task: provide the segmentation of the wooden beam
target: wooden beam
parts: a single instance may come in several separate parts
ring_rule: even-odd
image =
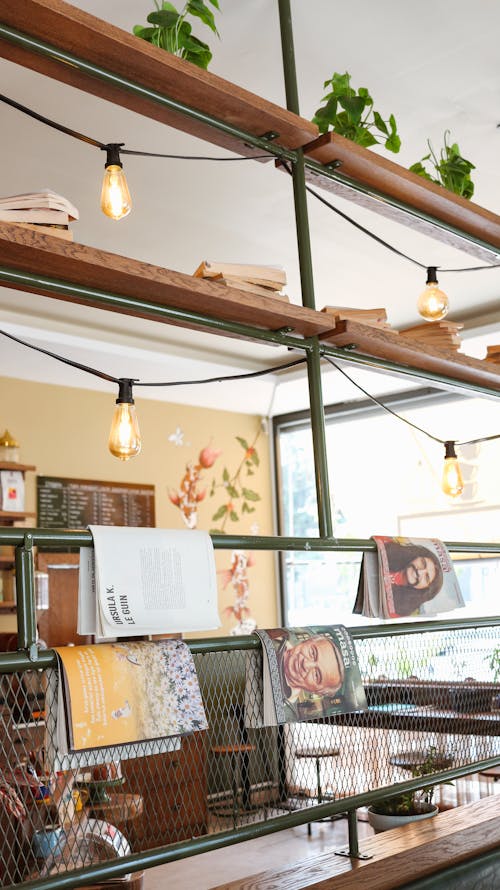
[[[478,802],[450,810],[431,819],[385,832],[363,842],[362,852],[372,856],[370,860],[352,860],[340,858],[329,852],[296,863],[288,868],[273,872],[269,871],[226,883],[211,890],[324,890],[392,890],[414,881],[437,873],[453,865],[471,860],[476,856],[500,848],[500,831],[499,804],[496,795]]]
[[[348,320],[338,321],[333,330],[321,337],[324,341],[340,347],[353,346],[357,352],[376,357],[421,370],[450,377],[454,379],[487,387],[500,391],[500,366],[488,361],[476,359],[453,351],[449,352],[431,347],[412,338],[407,338],[394,332]]]
[[[317,138],[318,130],[314,124],[256,95],[142,40],[61,0],[16,0],[2,4],[1,19],[2,23],[120,76],[256,136],[260,136],[272,131],[279,134],[274,142],[292,150]],[[0,56],[53,78],[191,134],[212,143],[249,156],[258,152],[231,136],[144,97],[137,96],[123,88],[109,84],[71,65],[0,39]]]
[[[465,251],[487,262],[494,262],[500,255],[500,217],[493,213],[413,173],[387,158],[354,143],[335,133],[328,133],[321,136],[305,149],[306,156],[324,165],[340,160],[339,174],[374,191],[376,195],[386,196],[409,207],[408,212],[369,194],[356,191],[349,186],[308,170],[307,174],[309,182],[432,237]],[[417,216],[419,212],[456,229],[458,233],[453,233]],[[468,234],[492,246],[491,250],[464,240]]]
[[[271,297],[260,296],[210,281],[48,235],[7,223],[0,223],[0,265],[32,274],[106,292],[205,315],[210,318],[249,325],[271,331],[288,328],[294,333],[306,337],[327,332],[333,325],[327,315]],[[3,282],[6,286],[72,302],[103,308],[100,302],[90,296],[56,293],[42,282],[31,285]],[[110,305],[105,308],[131,315],[160,320],[157,316],[137,307],[114,307]],[[189,325],[182,321],[163,319],[168,323],[197,328],[197,324]]]

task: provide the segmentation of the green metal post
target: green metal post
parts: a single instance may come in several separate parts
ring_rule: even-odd
[[[320,365],[321,359],[317,338],[313,347],[307,356],[307,361],[315,471],[319,532],[320,536],[333,537],[333,527],[330,504],[326,439]],[[302,150],[298,150],[292,171],[296,226],[301,281],[302,301],[304,306],[315,310],[313,270],[308,214],[304,156]],[[279,6],[282,51],[287,108],[299,115],[299,106],[290,3],[289,0],[278,0]]]
[[[35,589],[33,555],[33,539],[31,534],[27,533],[24,537],[24,543],[16,548],[15,555],[16,581],[18,636],[18,648],[28,650],[29,658],[36,661],[37,653],[37,633],[35,599]]]

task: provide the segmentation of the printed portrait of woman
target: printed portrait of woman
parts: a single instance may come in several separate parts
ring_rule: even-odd
[[[432,551],[424,546],[410,543],[402,544],[395,541],[386,541],[384,545],[388,560],[394,605],[394,611],[400,616],[409,616],[419,609],[422,604],[433,599],[441,589],[443,585],[443,572],[438,558]]]

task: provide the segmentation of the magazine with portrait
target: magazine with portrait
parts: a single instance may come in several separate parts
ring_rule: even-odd
[[[388,619],[403,617],[426,617],[446,613],[465,605],[451,557],[444,543],[440,540],[402,537],[374,536],[377,552],[367,552],[363,555],[354,612],[369,617]]]
[[[288,722],[307,721],[366,709],[367,705],[353,641],[346,628],[340,625],[255,630],[262,643],[262,683],[257,681],[253,687],[251,697],[247,693],[247,704],[252,699],[252,713],[248,714],[247,725],[278,725]],[[247,685],[257,678],[247,675]]]

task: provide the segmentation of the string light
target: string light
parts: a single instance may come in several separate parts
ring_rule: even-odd
[[[124,144],[111,143],[106,146],[107,155],[101,193],[101,208],[104,214],[115,220],[119,220],[127,216],[130,212],[132,205],[130,193],[120,157],[120,149]]]
[[[442,489],[445,494],[452,497],[458,497],[462,494],[464,487],[463,480],[455,448],[456,443],[453,441],[445,441],[445,453],[444,466],[442,480]]]
[[[121,460],[125,461],[141,452],[142,443],[132,390],[132,384],[138,381],[127,378],[119,378],[119,392],[113,417],[108,442],[108,447],[111,454]]]
[[[456,453],[455,446],[460,445],[470,445],[500,439],[500,433],[475,439],[459,442],[441,439],[394,411],[366,390],[329,356],[325,355],[322,357],[327,361],[348,380],[355,387],[379,407],[396,418],[429,438],[445,447],[445,463],[442,481],[442,489],[445,494],[456,498],[462,494],[464,487],[462,476]]]
[[[449,308],[449,301],[448,296],[438,287],[439,283],[437,279],[437,267],[432,266],[427,268],[427,273],[426,286],[424,290],[418,298],[417,307],[420,314],[423,318],[429,321],[439,321],[447,315]]]

